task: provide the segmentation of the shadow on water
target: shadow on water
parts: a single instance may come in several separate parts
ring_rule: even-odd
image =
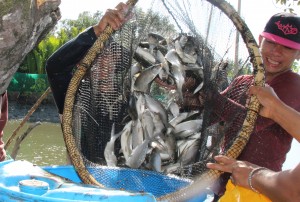
[[[15,160],[26,160],[35,164],[39,166],[56,165],[66,165],[66,150],[64,142],[60,124],[47,122],[42,122],[41,125],[36,126],[27,136],[22,142],[17,156]],[[4,142],[11,136],[13,132],[19,125],[21,121],[17,121],[9,121],[4,129]],[[27,123],[21,128],[17,134],[17,137],[23,134],[27,130],[30,125],[35,123]],[[14,141],[8,146],[8,154],[10,154],[14,146]]]

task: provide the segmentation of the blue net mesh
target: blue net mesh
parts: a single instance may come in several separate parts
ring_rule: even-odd
[[[152,193],[155,197],[159,197],[169,193],[171,193],[189,185],[192,181],[188,179],[180,178],[174,175],[167,175],[161,174],[157,172],[145,170],[107,167],[103,166],[103,167],[88,168],[89,172],[93,175],[98,182],[109,188],[119,189],[136,192],[145,192]]]

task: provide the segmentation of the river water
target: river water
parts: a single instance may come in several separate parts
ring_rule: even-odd
[[[62,165],[66,164],[66,151],[60,124],[47,122],[42,122],[41,125],[36,126],[27,136],[22,142],[17,156],[15,160],[26,160],[31,162],[39,166],[56,165]],[[13,132],[19,125],[21,121],[12,120],[14,121],[9,121],[4,129],[4,139],[5,141],[11,136]],[[17,134],[18,136],[23,134],[28,128],[32,123],[27,123],[21,128]],[[10,153],[14,146],[14,141],[8,146],[8,153]]]

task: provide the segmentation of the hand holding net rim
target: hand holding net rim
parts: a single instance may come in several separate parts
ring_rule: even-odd
[[[67,151],[74,166],[83,183],[87,184],[91,184],[103,187],[87,170],[85,166],[72,134],[72,119],[73,115],[72,112],[75,98],[79,84],[85,74],[87,69],[90,67],[98,52],[103,49],[104,44],[113,33],[113,29],[109,26],[103,32],[99,37],[94,44],[89,50],[86,56],[78,66],[78,68],[72,78],[66,95],[64,109],[62,126],[65,143],[66,143]],[[246,24],[232,6],[227,2],[223,0],[205,0],[217,7],[229,17],[240,33],[248,50],[254,70],[254,85],[260,86],[264,86],[264,70],[261,57],[258,46],[252,34]],[[246,117],[243,124],[241,131],[232,146],[226,151],[226,155],[233,158],[237,158],[248,141],[256,120],[260,105],[257,98],[255,96],[251,96]],[[206,185],[203,181],[211,181],[217,179],[222,172],[213,170],[208,170],[208,171],[197,177],[192,184],[180,190],[158,198],[158,200],[175,201],[182,201],[189,196],[192,196],[207,188],[203,186]],[[136,0],[126,2],[127,5],[133,6],[138,2]]]
[[[74,137],[72,133],[72,126],[73,108],[76,95],[79,86],[81,81],[84,76],[99,52],[104,48],[105,43],[114,32],[111,26],[108,25],[100,35],[97,39],[93,45],[88,51],[86,55],[83,59],[78,65],[78,67],[73,76],[70,82],[66,95],[65,99],[63,117],[62,121],[63,135],[67,150],[73,165],[82,181],[86,184],[89,184],[105,187],[97,181],[88,171],[85,166],[81,155],[76,145]],[[138,0],[129,0],[125,3],[130,7],[134,7]]]

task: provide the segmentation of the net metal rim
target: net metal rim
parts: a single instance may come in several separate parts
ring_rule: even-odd
[[[95,185],[100,187],[104,187],[90,174],[85,165],[82,157],[76,145],[74,137],[72,133],[72,126],[73,108],[76,94],[81,81],[90,67],[98,52],[103,49],[104,44],[113,33],[113,29],[109,26],[107,26],[103,33],[98,38],[94,44],[89,50],[87,54],[79,65],[70,82],[65,99],[62,123],[63,135],[68,154],[75,169],[83,183]],[[226,14],[236,27],[240,33],[248,50],[253,66],[254,78],[254,85],[259,86],[264,86],[264,70],[262,60],[257,43],[246,24],[234,8],[229,3],[224,0],[205,0],[219,8],[222,12]],[[260,105],[258,100],[255,96],[251,96],[245,120],[244,120],[242,128],[237,138],[231,147],[226,151],[225,155],[233,158],[237,158],[247,143],[254,126],[256,120]],[[185,188],[158,198],[158,200],[168,200],[171,198],[175,198],[180,196],[187,195],[186,190],[196,187],[201,191],[201,186],[197,186],[197,182],[204,180],[214,180],[218,178],[222,172],[214,170],[210,170],[195,179],[193,183]],[[128,5],[134,6],[138,0],[129,0],[125,3]]]

